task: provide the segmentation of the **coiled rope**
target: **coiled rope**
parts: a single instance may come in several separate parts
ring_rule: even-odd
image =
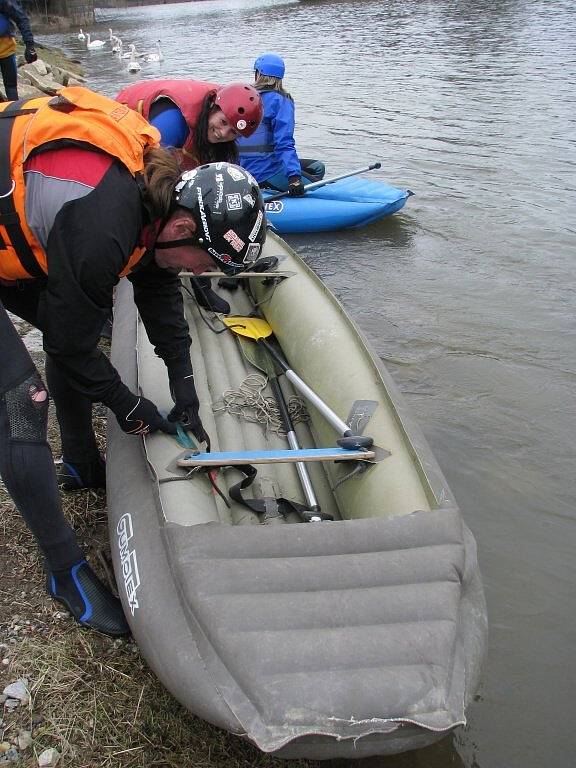
[[[280,435],[286,434],[278,407],[274,398],[264,396],[263,392],[268,382],[268,377],[258,373],[252,373],[247,376],[237,388],[224,391],[222,397],[222,404],[214,405],[213,412],[225,411],[237,417],[249,422],[261,424],[266,431],[274,432]],[[308,422],[310,418],[302,399],[297,396],[291,396],[287,401],[287,406],[293,423],[302,422]]]

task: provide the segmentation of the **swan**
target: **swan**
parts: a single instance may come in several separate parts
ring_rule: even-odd
[[[135,55],[134,50],[134,48],[131,52],[131,57],[127,67],[128,71],[133,73],[138,72],[141,70],[141,65],[135,60],[134,55]]]
[[[112,52],[115,53],[121,53],[122,49],[122,41],[119,37],[115,37],[115,40],[112,46]]]
[[[82,30],[81,27],[78,36],[77,34],[77,39],[81,41],[84,41],[85,39],[85,35]]]
[[[160,48],[160,39],[156,43],[157,52],[149,54],[145,57],[145,62],[160,62],[164,60],[164,58]]]
[[[97,49],[101,48],[105,46],[105,42],[101,40],[97,40],[91,41],[90,35],[88,32],[86,35],[87,44],[87,48],[90,49]]]
[[[133,58],[131,59],[140,58],[145,54],[137,52],[134,44],[129,44],[129,52],[122,53],[121,58],[125,59]]]

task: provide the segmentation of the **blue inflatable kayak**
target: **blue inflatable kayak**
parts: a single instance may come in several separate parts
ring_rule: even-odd
[[[330,183],[299,198],[287,197],[266,204],[266,213],[269,222],[278,233],[296,233],[317,232],[360,227],[381,219],[398,211],[403,207],[411,193],[409,190],[395,187],[384,182],[354,176]],[[264,197],[270,197],[273,193],[264,191]]]

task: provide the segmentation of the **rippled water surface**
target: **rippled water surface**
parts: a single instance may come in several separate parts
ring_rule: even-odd
[[[158,37],[163,40],[164,63],[143,65],[143,77],[186,76],[223,82],[251,77],[252,62],[259,53],[272,49],[287,58],[286,86],[297,102],[297,139],[301,155],[324,158],[332,175],[380,160],[383,168],[375,176],[415,191],[402,213],[359,231],[291,237],[290,241],[334,291],[371,340],[399,384],[423,428],[478,541],[491,623],[490,648],[479,696],[469,711],[469,727],[432,748],[392,759],[364,761],[369,766],[499,768],[566,768],[575,765],[574,698],[576,675],[576,496],[574,489],[576,424],[576,338],[574,277],[576,253],[576,154],[575,150],[576,10],[573,0],[470,0],[340,1],[208,0],[194,3],[99,11],[94,31],[104,40],[110,27],[127,42],[151,52]],[[109,52],[87,52],[73,34],[40,38],[63,47],[85,64],[90,86],[112,95],[134,78]]]

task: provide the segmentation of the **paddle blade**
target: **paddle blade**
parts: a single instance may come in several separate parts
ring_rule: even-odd
[[[253,318],[238,316],[224,316],[222,320],[233,332],[241,336],[251,338],[257,341],[260,339],[268,337],[272,334],[272,329],[268,323],[264,320],[259,318]]]
[[[264,372],[270,379],[278,374],[272,358],[265,350],[262,345],[254,344],[252,340],[238,336],[238,341],[244,357],[256,368]]]

